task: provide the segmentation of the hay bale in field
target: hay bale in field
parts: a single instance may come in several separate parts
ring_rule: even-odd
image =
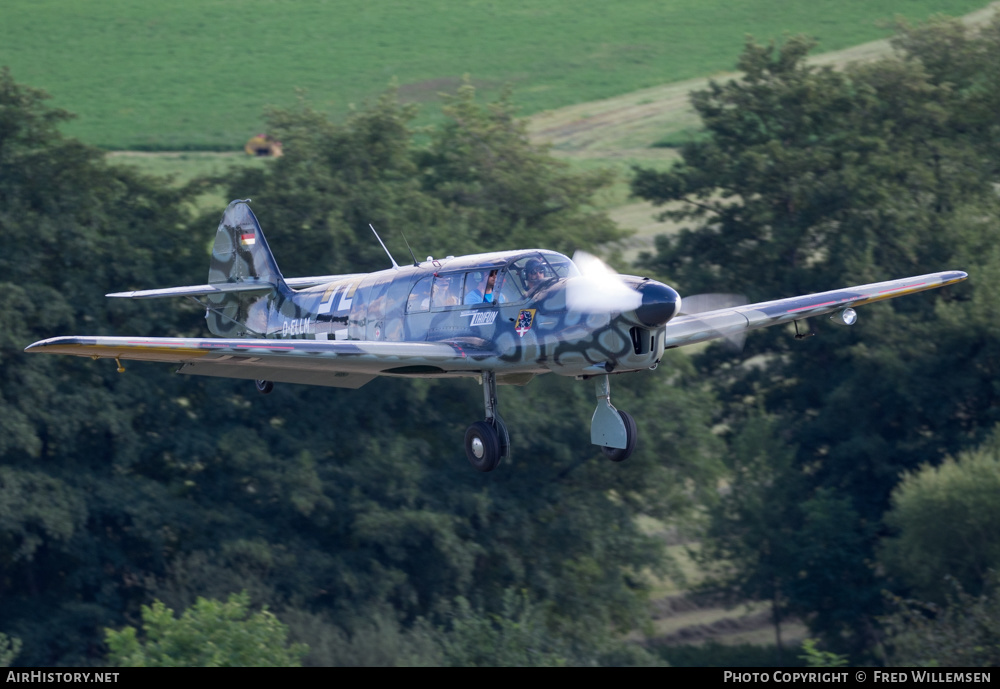
[[[250,138],[245,145],[244,149],[248,155],[260,157],[280,157],[282,154],[282,146],[281,142],[274,139],[269,134],[261,133]]]

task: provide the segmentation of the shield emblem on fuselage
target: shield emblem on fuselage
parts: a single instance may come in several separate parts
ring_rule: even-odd
[[[519,313],[516,324],[515,331],[522,337],[533,325],[536,309],[522,309]]]

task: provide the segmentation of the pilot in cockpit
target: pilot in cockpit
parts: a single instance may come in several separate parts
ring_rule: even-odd
[[[526,291],[531,292],[541,284],[546,279],[546,270],[544,265],[541,261],[533,259],[527,263],[524,273],[524,279]]]

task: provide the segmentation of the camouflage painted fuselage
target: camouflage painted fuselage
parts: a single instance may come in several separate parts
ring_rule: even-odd
[[[519,300],[500,303],[441,304],[416,312],[407,312],[408,300],[417,283],[426,278],[454,276],[455,281],[473,272],[505,271],[514,261],[528,257],[558,257],[549,251],[521,251],[477,255],[432,261],[373,273],[342,276],[323,284],[296,291],[289,289],[260,294],[240,294],[238,309],[228,294],[230,316],[222,317],[214,307],[207,314],[212,332],[221,337],[262,337],[273,339],[349,340],[371,342],[448,342],[472,352],[489,355],[502,383],[526,383],[532,375],[551,371],[571,376],[651,368],[663,354],[663,337],[640,321],[633,312],[621,314],[585,314],[567,310],[565,296],[566,278],[553,277]],[[476,375],[469,372],[447,372],[435,366],[401,366],[390,374],[415,376]],[[627,278],[638,287],[647,282],[637,278]]]
[[[635,312],[587,314],[566,309],[566,284],[577,270],[568,258],[555,252],[539,250],[502,252],[438,259],[372,273],[314,278],[302,289],[294,289],[296,281],[283,279],[248,203],[236,200],[228,207],[216,236],[208,281],[222,291],[205,296],[209,329],[219,337],[377,342],[446,342],[480,357],[488,357],[501,382],[526,383],[533,375],[551,371],[571,376],[646,369],[656,365],[663,354],[662,328],[645,325]],[[448,370],[417,362],[385,372],[391,375],[426,376],[468,376],[475,372]],[[674,302],[663,323],[676,312],[680,298],[667,286],[638,278],[624,278],[639,290],[666,296]],[[497,302],[485,301],[482,290],[470,301],[469,294],[491,273],[496,280]],[[530,263],[543,266],[547,276],[536,284],[527,283],[523,268]],[[420,298],[421,283],[426,289],[423,302]],[[455,290],[450,299],[445,289]]]

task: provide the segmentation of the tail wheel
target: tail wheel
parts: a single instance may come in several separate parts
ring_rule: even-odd
[[[274,384],[272,381],[262,380],[255,380],[255,385],[258,392],[262,394],[268,394],[272,392],[274,388]]]
[[[625,424],[627,436],[626,444],[626,448],[620,448],[602,447],[603,454],[608,459],[614,462],[622,462],[629,458],[635,450],[637,439],[637,426],[633,417],[625,411],[617,410]]]
[[[498,433],[491,424],[485,421],[480,421],[472,424],[467,430],[465,436],[465,450],[469,461],[479,472],[490,472],[497,467],[502,457],[500,439]]]

